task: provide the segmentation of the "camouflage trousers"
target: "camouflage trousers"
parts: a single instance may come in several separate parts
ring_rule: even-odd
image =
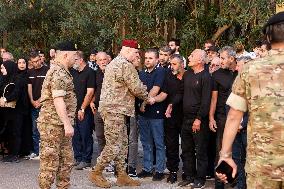
[[[71,137],[65,137],[65,134],[63,125],[52,125],[45,123],[39,123],[38,128],[40,135],[41,142],[40,143],[40,169],[38,178],[39,182],[39,187],[42,189],[49,189],[53,183],[56,176],[56,184],[57,188],[61,189],[65,189],[70,187],[70,178],[71,172],[73,165],[74,160],[73,159],[73,153],[72,148]]]
[[[127,128],[125,124],[126,124],[126,116],[122,114],[118,114],[105,112],[101,112],[101,115],[103,119],[105,125],[104,126],[104,133],[106,141],[106,144],[103,150],[100,155],[97,159],[97,165],[103,166],[104,167],[108,165],[111,161],[114,161],[116,166],[117,170],[125,170],[125,160],[127,156],[128,143]]]
[[[268,178],[263,176],[256,173],[247,173],[247,189],[284,189],[284,180],[280,181],[269,179]]]

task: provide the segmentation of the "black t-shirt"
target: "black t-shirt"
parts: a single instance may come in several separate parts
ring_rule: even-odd
[[[168,71],[166,74],[163,86],[161,90],[163,92],[167,94],[169,94],[168,95],[165,102],[166,102],[166,107],[172,102],[175,96],[179,90],[182,85],[182,80],[178,79],[171,71]],[[178,103],[173,105],[172,114],[172,118],[176,120],[178,119],[182,120],[183,116],[183,114],[182,101]]]
[[[237,72],[233,72],[227,69],[224,69],[220,68],[212,74],[212,91],[218,91],[218,94],[216,108],[216,113],[226,114],[226,103],[227,99],[231,92],[232,85],[237,75]]]
[[[33,99],[34,101],[38,100],[41,96],[41,91],[43,82],[45,78],[46,74],[49,69],[48,67],[44,66],[40,67],[42,68],[36,69],[32,69],[28,70],[29,78],[29,84],[33,85],[32,86],[32,91]]]
[[[82,71],[80,72],[74,69],[71,69],[70,72],[72,74],[73,78],[74,86],[77,99],[77,110],[81,109],[81,106],[87,93],[87,88],[94,88],[95,86],[95,72],[90,68],[86,65]],[[88,107],[85,109],[89,109],[89,105]]]
[[[202,119],[207,117],[208,116],[211,98],[211,80],[210,76],[208,72],[204,70],[198,73],[194,73],[193,69],[188,69],[183,76],[183,82],[180,89],[178,93],[173,100],[173,104],[176,104],[182,100],[183,100],[183,111],[184,117],[189,118],[193,118]]]
[[[97,109],[99,106],[100,97],[101,93],[102,85],[104,77],[104,74],[100,68],[98,68],[96,72],[95,87],[95,105]]]

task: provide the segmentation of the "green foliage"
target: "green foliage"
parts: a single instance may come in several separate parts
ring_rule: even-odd
[[[266,0],[219,0],[217,4],[213,1],[205,0],[173,0],[169,1],[163,0],[58,0],[0,0],[0,33],[7,32],[7,46],[13,53],[18,54],[27,53],[32,48],[37,48],[42,49],[47,52],[50,47],[63,40],[70,39],[78,43],[79,48],[87,52],[94,47],[100,50],[116,50],[119,46],[120,41],[125,37],[138,39],[140,44],[143,48],[152,47],[157,47],[164,43],[172,37],[176,37],[182,39],[182,50],[184,55],[189,53],[193,49],[197,47],[201,48],[205,40],[212,38],[217,31],[225,25],[230,25],[228,29],[220,34],[217,38],[218,45],[231,44],[236,40],[242,40],[251,48],[255,40],[261,38],[261,28],[263,24],[274,11],[274,4]]]

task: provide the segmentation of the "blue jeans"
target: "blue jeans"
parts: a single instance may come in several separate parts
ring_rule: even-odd
[[[163,173],[165,168],[165,158],[166,160],[165,154],[164,133],[164,124],[163,126],[164,120],[162,119],[155,119],[147,118],[142,116],[138,116],[138,122],[140,135],[140,139],[143,147],[143,169],[148,172],[151,172],[153,169],[153,141],[154,141],[156,149],[156,162],[155,171],[161,173]]]
[[[246,178],[244,166],[245,166],[246,158],[247,137],[247,132],[246,130],[242,130],[237,134],[232,147],[232,152],[233,160],[236,162],[237,166],[238,177],[237,180],[237,188],[240,189],[246,189]]]
[[[37,123],[36,121],[39,115],[40,109],[41,108],[35,109],[37,108],[32,108],[31,111],[32,127],[32,131],[33,147],[33,153],[37,154],[38,156],[39,154],[39,149],[40,135],[37,127]]]
[[[80,122],[76,117],[76,123],[74,127],[74,135],[72,139],[72,143],[73,147],[74,155],[75,160],[79,162],[84,162],[91,163],[92,156],[93,150],[93,139],[92,135],[93,129],[93,119],[92,112],[90,111],[86,111],[85,114],[84,119]]]

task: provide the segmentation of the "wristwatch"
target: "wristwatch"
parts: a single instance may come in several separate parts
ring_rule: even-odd
[[[232,156],[232,152],[227,152],[227,153],[220,151],[219,154],[220,158],[231,158]]]
[[[81,112],[84,113],[86,111],[82,108],[81,107]]]

